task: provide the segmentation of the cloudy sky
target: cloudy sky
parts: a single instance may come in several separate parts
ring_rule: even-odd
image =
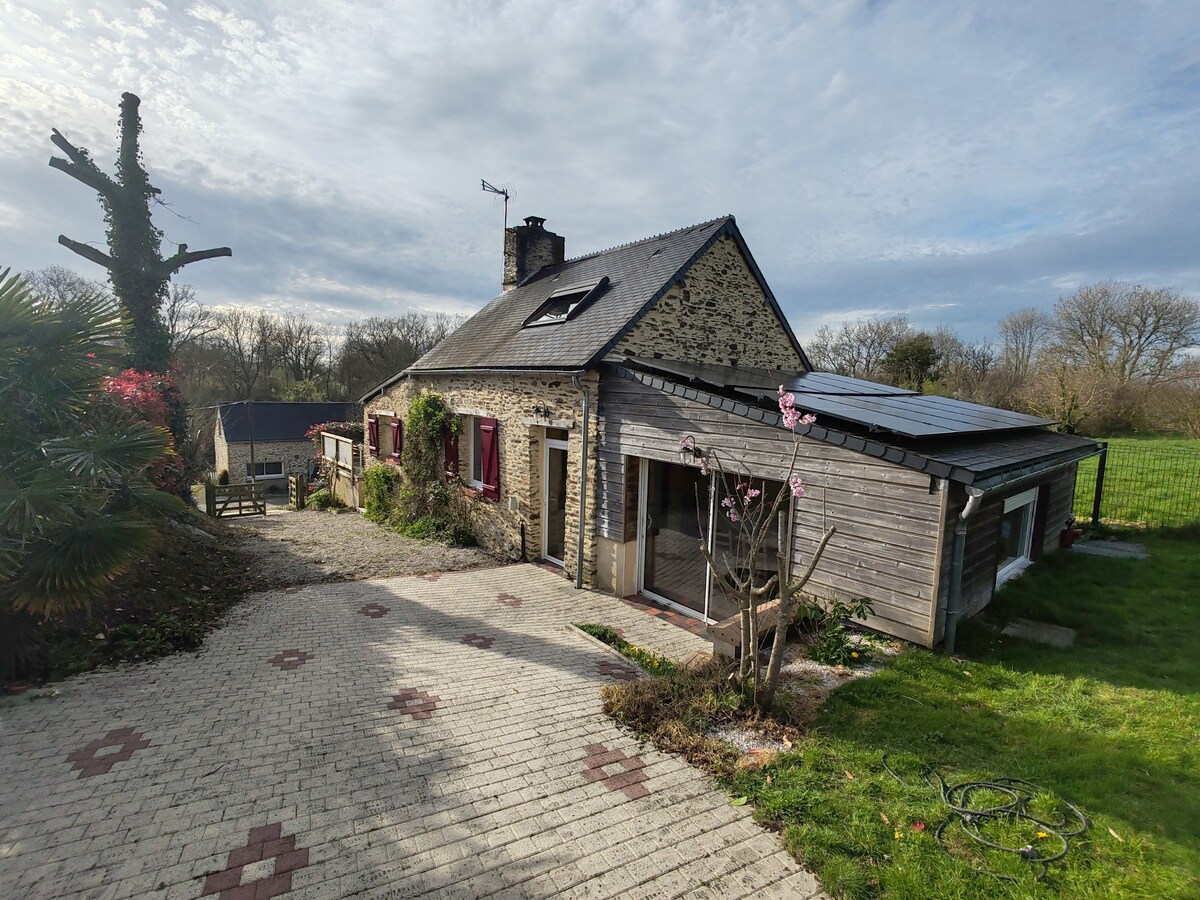
[[[1001,314],[1028,305],[1048,307],[1078,284],[1111,277],[1200,293],[1200,3],[1179,2],[762,2],[367,2],[363,0],[0,1],[0,263],[27,271],[58,263],[95,278],[100,271],[56,244],[57,234],[102,244],[103,224],[94,194],[48,164],[52,126],[112,168],[119,94],[130,90],[142,97],[144,160],[171,207],[155,213],[170,242],[233,247],[234,257],[194,264],[178,275],[208,303],[299,309],[330,322],[410,310],[473,312],[499,291],[502,212],[478,180],[515,186],[510,219],[540,214],[577,255],[732,212],[799,335],[845,317],[907,312],[918,325],[949,324],[969,338],[988,338]]]

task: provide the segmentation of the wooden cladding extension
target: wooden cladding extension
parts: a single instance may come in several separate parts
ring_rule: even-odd
[[[809,496],[795,504],[796,536],[792,551],[794,569],[805,567],[825,525],[835,525],[838,533],[829,546],[809,586],[816,596],[869,597],[875,610],[867,625],[925,646],[931,646],[941,550],[942,492],[930,493],[929,476],[841,448],[801,438],[796,470],[809,487]],[[636,485],[636,456],[679,463],[679,440],[689,434],[704,452],[716,452],[725,471],[778,481],[785,479],[793,448],[790,433],[623,379],[603,379],[599,395],[605,419],[599,449],[596,521],[599,534],[615,541],[631,540],[636,533],[636,510],[629,509],[630,484]]]

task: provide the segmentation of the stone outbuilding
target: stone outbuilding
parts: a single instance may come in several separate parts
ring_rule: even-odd
[[[638,594],[714,623],[736,612],[700,553],[700,540],[718,554],[733,540],[717,511],[738,482],[749,480],[768,490],[797,473],[809,490],[787,510],[798,526],[791,556],[799,564],[809,557],[825,523],[838,529],[809,586],[818,596],[872,599],[871,627],[929,647],[941,642],[948,622],[984,607],[998,585],[1056,546],[1071,511],[1077,461],[1097,451],[1093,441],[1048,431],[1049,420],[814,371],[732,217],[708,222],[568,260],[563,241],[535,217],[506,231],[503,292],[411,367],[389,378],[364,396],[369,464],[392,464],[409,404],[418,391],[437,390],[460,418],[459,438],[447,441],[447,459],[470,496],[480,543],[505,557],[547,561],[577,582],[623,596]],[[784,428],[777,403],[780,384],[796,396],[796,407],[817,415],[816,425]]]
[[[219,404],[214,429],[215,475],[227,470],[230,483],[237,484],[253,480],[284,488],[288,474],[309,475],[316,445],[305,434],[312,425],[327,422],[357,421],[362,410],[356,402],[258,402],[240,401]],[[253,441],[254,461],[251,472],[251,445]]]

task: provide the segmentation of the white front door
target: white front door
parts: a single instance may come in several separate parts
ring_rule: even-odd
[[[564,566],[566,531],[567,458],[567,440],[548,437],[544,442],[542,490],[542,554],[543,558],[560,566]]]

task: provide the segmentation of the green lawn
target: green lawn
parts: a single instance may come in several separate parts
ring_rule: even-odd
[[[834,692],[806,736],[772,766],[733,777],[732,793],[748,796],[763,818],[784,825],[784,840],[798,858],[816,870],[829,893],[846,897],[929,898],[1053,897],[1074,898],[1200,898],[1200,582],[1200,543],[1145,535],[1152,557],[1148,562],[1062,555],[1049,558],[1003,590],[983,618],[965,626],[958,660],[914,649],[901,654],[893,667]],[[978,859],[980,865],[1017,876],[1013,883],[973,873],[967,862],[951,859],[930,836],[945,812],[936,793],[915,778],[924,764],[937,765],[949,782],[1015,776],[1034,781],[1082,808],[1094,823],[1042,883],[1032,880],[1033,868],[1013,857]],[[997,627],[1018,614],[1079,629],[1077,645],[1064,651],[1001,636]],[[885,752],[912,784],[901,785],[881,768]]]
[[[1179,527],[1200,523],[1200,440],[1173,439],[1149,437],[1107,438],[1109,450],[1101,514],[1104,521],[1116,524]],[[1074,514],[1082,521],[1090,521],[1097,464],[1097,458],[1092,458],[1080,464]]]

